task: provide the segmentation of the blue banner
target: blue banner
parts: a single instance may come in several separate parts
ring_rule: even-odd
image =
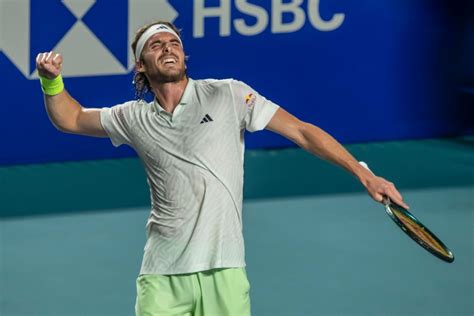
[[[35,70],[35,58],[38,53],[53,50],[64,55],[63,75],[68,92],[85,107],[111,106],[134,98],[132,80],[134,63],[130,45],[137,29],[146,23],[158,20],[172,21],[181,29],[185,50],[189,56],[188,73],[193,79],[212,78],[233,78],[241,80],[301,119],[322,127],[340,141],[345,143],[456,135],[466,133],[470,125],[463,108],[454,103],[456,83],[444,66],[450,63],[449,49],[451,24],[447,23],[444,10],[428,1],[415,0],[304,0],[213,0],[176,1],[168,0],[24,0],[0,2],[0,57],[2,104],[0,108],[1,140],[0,164],[13,164],[123,157],[135,155],[130,148],[114,148],[108,140],[59,133],[48,120]],[[248,148],[272,148],[290,146],[291,142],[267,131],[247,136]]]

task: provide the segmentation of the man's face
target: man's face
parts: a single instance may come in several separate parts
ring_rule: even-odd
[[[154,35],[148,39],[144,46],[142,54],[142,61],[137,63],[137,70],[145,73],[149,80],[161,83],[178,81],[184,78],[185,74],[185,54],[179,40],[172,33],[162,32]]]

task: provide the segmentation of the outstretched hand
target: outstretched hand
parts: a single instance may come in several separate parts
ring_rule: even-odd
[[[372,177],[368,179],[365,185],[366,189],[371,197],[375,200],[379,202],[384,203],[384,198],[387,197],[392,201],[397,204],[407,209],[410,207],[403,201],[403,198],[393,183],[388,181],[384,178],[373,175]]]
[[[52,51],[48,52],[37,54],[36,61],[36,66],[39,75],[47,79],[51,80],[55,78],[61,74],[62,63],[63,59],[61,55]]]

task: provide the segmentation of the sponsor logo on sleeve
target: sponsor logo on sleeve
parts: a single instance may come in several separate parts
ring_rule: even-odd
[[[245,98],[245,102],[248,107],[252,107],[254,106],[256,101],[256,97],[253,93],[249,93]]]

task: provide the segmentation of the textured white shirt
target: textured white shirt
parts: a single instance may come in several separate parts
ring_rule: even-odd
[[[147,222],[147,239],[140,274],[181,274],[226,267],[245,267],[242,217],[244,139],[244,128],[251,132],[264,129],[278,108],[275,104],[261,96],[254,90],[242,82],[230,79],[224,80],[189,80],[181,100],[173,114],[165,112],[158,102],[132,101],[101,110],[101,123],[115,146],[127,144],[135,149],[145,168],[151,196],[151,212]]]

